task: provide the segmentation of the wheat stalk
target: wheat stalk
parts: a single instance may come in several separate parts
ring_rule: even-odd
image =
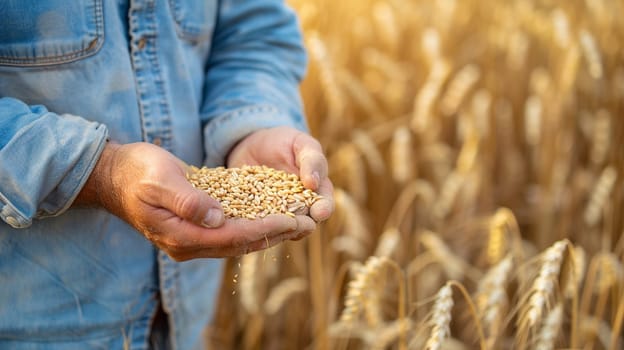
[[[467,276],[474,280],[478,280],[481,276],[481,272],[475,269],[459,257],[453,254],[451,250],[438,235],[430,231],[425,231],[420,233],[419,240],[438,261],[443,267],[448,276],[452,279],[461,278],[461,276]]]
[[[368,133],[361,130],[354,130],[352,133],[352,140],[354,144],[360,151],[360,152],[367,161],[372,173],[375,175],[382,175],[385,171],[385,164],[382,155],[377,146],[373,140]]]
[[[282,280],[277,286],[273,287],[269,295],[264,303],[264,310],[266,314],[271,315],[276,314],[285,304],[289,298],[298,293],[305,292],[308,288],[308,284],[306,279],[299,277],[290,278]]]
[[[241,304],[248,313],[255,314],[259,312],[259,306],[260,304],[258,294],[258,281],[261,277],[258,268],[261,262],[260,257],[265,253],[257,252],[242,256],[240,259],[240,275],[238,280],[239,298]]]
[[[444,115],[449,116],[455,114],[464,98],[472,87],[480,78],[481,72],[477,65],[472,64],[464,67],[456,73],[455,77],[451,81],[449,86],[441,100],[441,111]]]
[[[384,257],[388,257],[392,256],[399,246],[401,242],[401,234],[399,230],[395,227],[390,227],[383,232],[379,238],[377,246],[374,253],[374,256]]]
[[[587,206],[583,214],[584,221],[589,226],[595,226],[599,221],[601,212],[617,178],[617,172],[614,167],[608,165],[602,172],[596,183],[594,190]]]
[[[405,287],[404,274],[398,265],[393,261],[384,257],[371,256],[357,273],[353,280],[349,282],[345,300],[345,306],[340,317],[340,322],[351,322],[358,316],[361,311],[371,312],[371,310],[378,310],[379,304],[376,302],[378,297],[375,293],[376,288],[378,288],[383,284],[375,283],[384,267],[392,269],[397,274],[399,290],[398,291],[398,319],[405,319]],[[405,348],[407,330],[403,327],[400,338],[400,348]],[[375,322],[381,321],[381,317],[375,315]]]

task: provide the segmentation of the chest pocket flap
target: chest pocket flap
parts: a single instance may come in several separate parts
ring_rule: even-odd
[[[64,63],[74,61],[91,55],[97,52],[102,45],[104,37],[102,0],[2,0],[0,4],[0,17],[2,21],[0,28],[0,65],[35,66]]]
[[[178,34],[184,39],[191,41],[200,41],[210,39],[215,25],[217,14],[217,5],[216,0],[169,0],[170,7],[176,23]]]

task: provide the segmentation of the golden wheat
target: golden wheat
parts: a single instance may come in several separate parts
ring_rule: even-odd
[[[336,213],[303,242],[288,243],[274,253],[292,257],[265,264],[260,260],[254,283],[257,311],[249,312],[241,290],[242,274],[238,270],[236,295],[232,296],[230,284],[222,295],[213,333],[218,339],[216,348],[249,349],[266,348],[367,349],[423,348],[434,333],[429,346],[456,349],[475,349],[477,332],[481,349],[528,348],[620,349],[623,345],[624,302],[622,266],[624,262],[624,222],[620,214],[624,201],[620,176],[624,163],[618,152],[622,147],[624,101],[624,26],[617,16],[624,12],[624,0],[548,1],[366,0],[341,2],[290,0],[299,14],[310,58],[309,74],[301,87],[311,132],[322,142],[329,160],[330,176],[335,186]],[[470,291],[453,302],[447,331],[442,325],[433,333],[432,309],[422,306],[444,286]],[[302,280],[287,294],[288,281],[293,278],[306,279],[306,291]],[[371,279],[360,277],[368,265],[378,269]],[[366,259],[372,254],[383,262]]]

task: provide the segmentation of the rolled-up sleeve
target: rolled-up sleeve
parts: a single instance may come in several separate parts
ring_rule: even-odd
[[[281,1],[273,0],[224,0],[219,2],[218,17],[213,39],[211,54],[207,67],[203,100],[201,112],[204,124],[206,164],[212,166],[223,164],[225,158],[233,145],[248,134],[263,128],[287,125],[302,130],[307,130],[299,90],[299,84],[306,70],[307,59],[298,22],[295,13]]]
[[[44,106],[30,106],[16,99],[4,97],[0,99],[0,216],[3,221],[16,228],[28,227],[34,218],[59,215],[69,207],[82,188],[93,169],[106,142],[107,130],[104,125],[71,115],[59,115],[49,112]]]

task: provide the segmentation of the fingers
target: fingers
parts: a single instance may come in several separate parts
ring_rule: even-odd
[[[210,228],[219,227],[225,222],[223,211],[221,205],[218,201],[202,191],[195,188],[188,182],[184,176],[177,176],[172,174],[164,180],[162,187],[162,198],[158,201],[162,206],[174,213],[181,218],[189,221],[195,224]]]
[[[328,174],[328,166],[327,161],[323,153],[321,145],[314,138],[309,135],[301,132],[295,139],[293,143],[293,150],[295,157],[296,164],[299,168],[300,173],[300,177],[305,187],[313,190],[317,190],[321,184],[323,180],[327,178]]]
[[[316,222],[310,217],[306,215],[297,215],[295,218],[298,224],[298,228],[296,232],[293,232],[293,236],[286,239],[297,241],[307,236],[313,232],[316,227]]]
[[[304,185],[320,194],[324,198],[314,203],[310,209],[310,216],[318,222],[326,220],[330,216],[333,211],[334,206],[333,199],[333,186],[328,177],[328,165],[320,144],[315,139],[308,135],[303,133],[298,135],[294,142],[293,147],[297,164],[300,169],[300,176]]]
[[[323,197],[316,201],[310,208],[309,212],[311,217],[317,222],[325,221],[330,217],[334,210],[333,188],[333,184],[329,179],[325,179],[321,184],[316,192]]]
[[[176,260],[187,260],[193,258],[235,256],[271,246],[284,240],[304,234],[299,230],[299,224],[303,230],[313,229],[314,224],[306,221],[284,215],[270,215],[264,218],[255,220],[239,219],[226,220],[224,224],[218,228],[209,229],[195,225],[178,217],[162,208],[148,227],[151,232],[143,232],[147,237]],[[264,246],[260,243],[264,241]]]

